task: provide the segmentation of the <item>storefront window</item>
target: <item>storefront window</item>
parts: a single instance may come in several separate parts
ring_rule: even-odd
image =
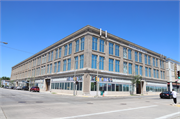
[[[99,83],[99,91],[107,91],[107,87],[106,89],[107,85],[106,83]]]
[[[82,82],[78,82],[77,86],[77,90],[82,90]]]
[[[129,85],[125,84],[123,84],[123,91],[129,91]]]
[[[122,91],[122,84],[116,84],[116,91]]]
[[[91,91],[96,91],[96,87],[95,82],[91,82]]]

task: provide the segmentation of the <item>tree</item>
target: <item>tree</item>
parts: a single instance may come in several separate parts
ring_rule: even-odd
[[[5,76],[1,77],[1,80],[10,80],[10,78]]]
[[[136,76],[133,76],[131,81],[132,89],[131,95],[135,94],[134,93],[134,89],[135,85],[140,83],[140,80],[142,80],[142,76],[138,75],[134,75]]]

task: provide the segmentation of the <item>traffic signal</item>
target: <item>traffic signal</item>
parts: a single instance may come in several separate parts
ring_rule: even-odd
[[[97,75],[95,78],[95,81],[97,81]]]
[[[178,72],[178,79],[180,79],[180,71],[176,71]]]

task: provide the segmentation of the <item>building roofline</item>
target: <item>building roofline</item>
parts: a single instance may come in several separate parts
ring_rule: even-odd
[[[31,59],[36,56],[44,52],[45,51],[46,51],[59,44],[60,43],[62,43],[66,40],[73,37],[79,33],[83,32],[84,31],[89,32],[87,31],[91,32],[93,30],[97,32],[99,32],[100,29],[97,28],[89,25],[86,25],[86,26],[76,31],[60,40],[51,45],[40,51],[28,58],[13,66],[12,68],[13,68],[29,60],[30,59]],[[148,49],[136,44],[124,39],[114,35],[107,32],[107,39],[108,37],[108,36],[120,41],[124,43],[129,44],[142,49],[146,51],[147,51],[159,56],[163,56],[162,55],[153,51]],[[102,30],[102,34],[105,34],[105,31]]]
[[[180,64],[180,62],[170,58],[167,58],[166,61],[172,61],[178,64]]]

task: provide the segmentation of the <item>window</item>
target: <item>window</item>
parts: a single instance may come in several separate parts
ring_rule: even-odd
[[[142,77],[142,66],[138,67],[140,68],[139,71],[140,69],[140,74]]]
[[[153,70],[154,78],[156,78],[156,70],[155,69]]]
[[[51,62],[53,59],[53,50],[51,53]]]
[[[97,55],[92,55],[92,68],[96,69],[97,67]]]
[[[165,79],[165,72],[163,70],[163,79]]]
[[[138,53],[139,52],[135,51],[135,61],[138,62]]]
[[[92,48],[92,50],[96,50],[97,52],[97,38],[93,37]]]
[[[48,61],[50,61],[50,53],[49,51],[48,57]]]
[[[119,45],[115,45],[115,55],[118,56],[119,56]]]
[[[44,57],[44,63],[46,63],[46,54]]]
[[[70,43],[69,46],[69,56],[72,52],[72,43]]]
[[[155,66],[155,58],[153,58],[153,66]]]
[[[156,67],[158,67],[158,59],[156,59]]]
[[[52,64],[50,64],[50,73],[52,73]]]
[[[66,71],[66,60],[63,60],[63,71]]]
[[[129,85],[125,84],[123,84],[123,91],[129,91]]]
[[[145,75],[147,78],[148,74],[148,70],[147,72],[148,68],[146,66],[145,68]]]
[[[132,74],[132,63],[129,63],[129,74]]]
[[[63,48],[59,48],[59,58],[61,58],[61,49]]]
[[[104,57],[101,57],[100,55],[99,60],[99,68],[100,70],[104,70]]]
[[[68,70],[71,70],[71,59],[68,59]]]
[[[58,49],[56,49],[56,55],[55,59],[59,58],[58,57]]]
[[[41,68],[41,75],[43,75],[43,65]]]
[[[128,59],[131,60],[132,59],[131,55],[131,51],[133,50],[129,49],[128,50]]]
[[[147,55],[143,55],[145,56],[145,64],[147,64]]]
[[[54,65],[54,73],[56,73],[57,66],[57,62],[55,62]]]
[[[150,56],[148,56],[148,65],[151,65],[150,58]]]
[[[124,62],[123,65],[123,72],[126,73],[127,73],[127,62]]]
[[[117,60],[115,62],[115,70],[116,72],[120,72],[119,67],[119,62],[121,61]]]
[[[58,63],[58,72],[60,72],[60,60]]]
[[[158,76],[159,70],[156,70],[157,74],[156,73],[157,78],[159,78],[159,74]]]
[[[76,56],[75,59],[75,69],[78,69],[78,56]]]
[[[110,43],[109,41],[109,54],[112,55],[113,55],[113,43]]]
[[[76,40],[76,52],[80,51],[79,50],[79,40]]]
[[[81,38],[81,50],[84,50],[84,38],[85,37]]]
[[[47,73],[49,73],[49,65],[47,65]]]
[[[113,59],[109,59],[109,71],[113,71]]]
[[[100,46],[98,47],[100,47],[99,51],[102,52],[104,52],[104,40],[101,40],[100,38]]]
[[[139,62],[142,63],[142,53],[139,53]]]
[[[65,45],[64,56],[67,56],[67,45]]]
[[[127,58],[127,48],[123,47],[123,58]]]
[[[80,69],[83,68],[84,64],[84,55],[80,55]]]
[[[122,84],[116,84],[116,91],[122,91]]]
[[[138,75],[138,65],[135,65],[135,74]]]
[[[149,77],[151,77],[151,68],[149,68]]]

